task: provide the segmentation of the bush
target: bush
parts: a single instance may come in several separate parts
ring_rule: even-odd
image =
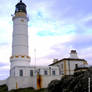
[[[0,92],[8,92],[8,88],[7,85],[1,85],[0,88]]]

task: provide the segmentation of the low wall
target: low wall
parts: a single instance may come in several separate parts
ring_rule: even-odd
[[[60,80],[61,78],[61,76],[41,76],[41,88],[40,85],[37,83],[39,83],[39,79],[37,82],[37,76],[32,76],[34,77],[10,77],[7,79],[7,83],[8,89],[9,90],[15,89],[22,88],[32,87],[36,89],[43,88],[47,88],[49,83],[53,80],[57,80],[56,79]]]
[[[35,83],[34,85],[35,81],[36,80],[32,77],[9,77],[7,81],[8,90],[16,89],[20,88],[33,87],[34,87]]]

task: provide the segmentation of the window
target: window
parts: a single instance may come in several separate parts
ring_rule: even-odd
[[[61,69],[63,69],[63,64],[61,64]]]
[[[52,72],[52,75],[56,75],[56,73],[54,69]]]
[[[78,67],[78,64],[75,64],[75,69],[79,68]]]
[[[46,69],[44,72],[44,75],[48,75],[48,73]]]
[[[33,70],[30,70],[30,76],[33,76]]]
[[[19,74],[22,78],[23,74],[23,70],[20,70]]]

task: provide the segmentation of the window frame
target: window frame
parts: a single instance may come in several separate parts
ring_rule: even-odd
[[[48,75],[48,71],[46,70],[44,70],[44,75],[48,76],[46,75]]]
[[[22,77],[23,77],[23,70],[21,68],[19,71],[19,76]]]
[[[56,71],[54,70],[52,70],[52,75],[56,76],[54,75],[56,75]]]
[[[30,70],[30,77],[33,77],[34,75],[34,74],[33,70]]]

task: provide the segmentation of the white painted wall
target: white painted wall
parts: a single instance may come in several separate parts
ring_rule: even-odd
[[[59,68],[58,67],[54,67],[53,65],[53,67],[49,66],[36,66],[38,67],[31,66],[29,67],[25,66],[15,66],[17,67],[13,67],[11,70],[11,75],[7,80],[7,85],[9,90],[14,89],[16,89],[16,82],[18,86],[18,88],[32,87],[37,89],[37,72],[39,72],[39,73],[42,77],[42,88],[46,88],[51,81],[57,79],[59,79],[60,80],[62,76],[60,75],[59,74]],[[23,70],[23,75],[22,78],[19,74],[20,69],[21,70]],[[30,70],[33,70],[33,76],[30,76]],[[46,69],[48,71],[48,75],[45,75],[44,72]],[[53,69],[54,70],[56,74],[54,76],[52,73]],[[39,71],[40,69],[40,73]]]
[[[55,75],[58,76],[59,74],[59,68],[58,67],[54,67],[53,65],[53,67],[47,66],[36,66],[38,67],[30,66],[15,66],[17,67],[13,67],[11,70],[11,74],[9,75],[14,76],[19,76],[19,71],[22,70],[23,70],[23,76],[27,76],[28,77],[29,76],[30,78],[30,70],[33,70],[33,74],[34,76],[38,74],[36,73],[39,72],[39,74],[44,75],[45,75],[44,72],[45,71],[47,71],[49,76],[53,76],[52,71],[55,71]]]
[[[75,68],[76,63],[78,66],[83,65],[83,61],[79,61],[75,60],[77,61],[68,60],[66,61],[67,71],[67,75],[70,75],[68,74],[73,75],[74,74],[74,70],[76,67]],[[69,71],[70,69],[70,73]],[[70,65],[70,66],[69,67],[69,65]]]
[[[25,17],[21,17],[23,16],[18,17],[14,16],[16,17],[13,19],[13,35],[12,48],[12,56],[23,55],[29,56],[28,55],[28,19]]]
[[[33,77],[9,77],[7,80],[8,91],[9,90],[16,89],[16,85],[17,83],[17,87],[20,88],[32,87],[36,89],[37,89],[37,76]],[[57,75],[59,76],[42,76],[42,88],[44,88],[48,87],[48,85],[51,81],[56,79],[60,80],[61,78],[61,76]]]
[[[7,81],[8,90],[16,89],[16,85],[17,83],[17,87],[20,88],[33,87],[34,87],[35,80],[34,77],[9,77]]]
[[[16,66],[30,66],[30,59],[24,58],[15,58],[11,59],[11,68],[15,67]]]
[[[10,59],[11,64],[11,68],[15,67],[16,66],[30,66],[30,58],[26,57],[28,56],[28,19],[25,15],[24,17],[22,16],[14,16],[13,19],[13,33],[12,48],[12,57],[14,57]],[[24,57],[25,58],[22,57],[23,55]],[[19,57],[16,57],[17,56]]]
[[[66,63],[66,69],[64,68],[64,66],[65,68],[64,63],[65,60],[55,64],[56,65],[52,65],[55,66],[59,67],[59,71],[61,75],[64,74],[64,69],[66,70],[66,75],[73,75],[74,73],[75,65],[78,64],[78,66],[83,65],[85,64],[83,63],[84,61],[79,60],[75,60],[75,61],[71,59],[72,60],[68,60],[67,58]]]

